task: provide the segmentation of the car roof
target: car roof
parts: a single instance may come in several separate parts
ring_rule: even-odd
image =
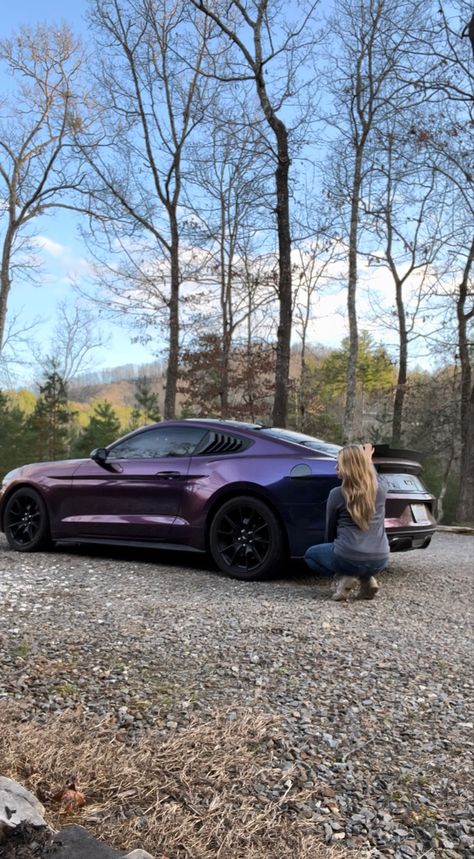
[[[252,430],[256,430],[264,428],[262,424],[248,422],[229,419],[217,418],[187,418],[183,419],[176,419],[176,422],[186,421],[187,422],[195,422],[212,425],[218,424],[220,426],[229,426],[229,427]]]
[[[279,444],[303,447],[315,455],[321,455],[336,458],[341,446],[316,437],[295,431],[261,424],[224,419],[189,418],[184,420],[192,423],[196,422],[221,429],[226,428],[251,432],[254,437],[258,435],[265,440]]]
[[[290,430],[249,422],[218,418],[197,418],[182,418],[170,419],[140,427],[136,429],[112,443],[109,447],[113,447],[124,438],[164,426],[177,426],[186,424],[193,425],[200,425],[211,430],[222,431],[226,429],[249,434],[251,438],[273,443],[279,446],[295,448],[302,448],[306,449],[306,455],[320,456],[336,459],[340,446],[312,436]]]

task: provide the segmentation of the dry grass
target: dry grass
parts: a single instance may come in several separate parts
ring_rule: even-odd
[[[129,746],[118,738],[116,725],[111,720],[95,723],[81,712],[68,713],[43,725],[21,723],[12,708],[0,705],[0,752],[1,774],[14,778],[36,794],[45,805],[48,824],[56,830],[71,822],[82,824],[97,837],[122,850],[141,847],[159,859],[325,859],[342,859],[351,855],[346,851],[325,847],[313,833],[314,826],[294,807],[311,795],[295,788],[291,775],[272,765],[272,749],[279,741],[279,723],[267,715],[242,710],[232,722],[222,712],[206,723],[195,721],[186,732],[166,739],[151,731],[138,743]],[[73,780],[86,797],[86,805],[72,814],[65,811],[54,797],[65,784]],[[273,799],[255,789],[258,784],[277,790]]]

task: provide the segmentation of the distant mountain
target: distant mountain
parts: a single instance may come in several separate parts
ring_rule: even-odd
[[[137,379],[146,377],[150,382],[153,392],[158,393],[161,409],[164,402],[164,374],[163,365],[156,363],[140,366],[130,365],[84,374],[70,382],[68,386],[69,397],[70,401],[82,404],[89,404],[97,400],[101,401],[106,400],[114,407],[125,406],[133,407],[135,399],[136,383]]]

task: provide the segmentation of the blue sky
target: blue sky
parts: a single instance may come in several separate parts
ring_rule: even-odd
[[[77,221],[73,215],[63,211],[35,223],[35,230],[38,235],[38,252],[42,260],[42,268],[38,278],[40,285],[36,286],[22,282],[14,283],[9,299],[9,317],[18,316],[17,325],[26,326],[37,320],[42,320],[34,329],[33,337],[44,351],[50,351],[51,331],[54,326],[58,301],[73,300],[72,285],[73,280],[80,282],[86,271],[85,249],[78,233]],[[7,38],[22,25],[34,25],[38,23],[57,23],[66,22],[74,32],[80,34],[86,31],[85,14],[88,4],[86,0],[10,0],[3,5],[0,21],[0,38]],[[145,363],[154,359],[149,350],[131,342],[131,333],[116,326],[107,326],[104,330],[107,347],[96,353],[95,367],[109,367],[132,363]],[[34,369],[21,372],[21,381],[28,382],[39,374]]]
[[[78,231],[78,221],[72,213],[58,212],[35,223],[38,253],[42,261],[42,269],[37,278],[38,286],[21,282],[13,284],[9,305],[10,317],[17,315],[25,326],[39,319],[32,336],[40,343],[43,351],[51,352],[51,335],[55,325],[58,302],[74,302],[73,282],[85,284],[87,277],[87,253]],[[23,24],[33,25],[44,22],[52,24],[66,21],[77,34],[88,33],[85,18],[89,0],[26,0],[9,0],[0,18],[0,37],[6,37]],[[150,362],[155,358],[151,346],[146,348],[132,342],[132,333],[125,329],[101,323],[108,345],[95,355],[94,365],[97,369],[133,363],[138,364]],[[345,297],[342,287],[338,294],[324,298],[317,310],[318,321],[313,339],[337,347],[346,333],[344,318]],[[373,289],[378,286],[385,292],[385,279],[383,273],[370,270],[367,274]],[[31,369],[22,373],[22,381],[30,383],[39,373]],[[361,311],[361,327],[373,327],[363,322],[364,311]],[[362,303],[363,296],[361,283],[360,299]],[[158,342],[154,348],[159,349],[162,344]]]
[[[3,36],[8,36],[12,30],[23,24],[33,24],[45,21],[50,22],[67,21],[75,30],[83,26],[83,17],[87,4],[86,0],[72,0],[72,2],[65,2],[65,0],[31,0],[17,0],[13,2],[7,2],[3,4],[0,27]]]

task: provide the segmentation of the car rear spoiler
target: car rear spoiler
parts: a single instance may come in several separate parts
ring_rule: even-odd
[[[378,465],[380,460],[386,460],[382,466],[391,470],[390,465],[403,462],[410,471],[421,471],[422,467],[423,455],[419,450],[403,450],[399,448],[390,447],[388,444],[375,444],[373,457],[374,461],[374,465]]]
[[[423,455],[421,452],[407,449],[398,449],[392,448],[387,444],[379,444],[374,446],[374,456],[386,458],[400,459],[404,459],[419,462],[423,459]]]

